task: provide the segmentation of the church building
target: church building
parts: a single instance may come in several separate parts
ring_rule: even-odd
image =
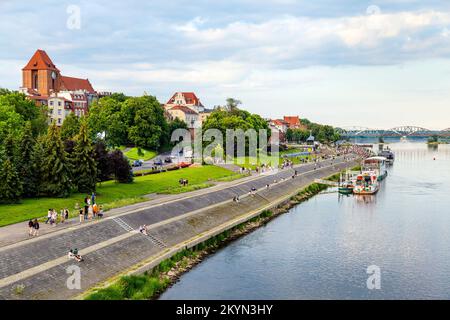
[[[27,64],[22,70],[22,86],[19,90],[40,105],[44,105],[48,106],[49,114],[49,121],[55,121],[57,125],[61,125],[67,115],[72,112],[79,116],[86,114],[93,101],[99,98],[99,94],[94,89],[89,80],[85,79],[63,76],[46,52],[42,50],[37,50]]]

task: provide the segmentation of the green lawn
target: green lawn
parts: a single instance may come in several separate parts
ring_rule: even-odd
[[[130,184],[120,184],[113,181],[104,182],[97,187],[97,202],[107,210],[115,207],[119,207],[147,200],[144,195],[155,193],[179,193],[207,187],[214,181],[234,176],[237,177],[236,173],[216,166],[189,167],[188,168],[140,177],[136,177],[134,182]],[[71,214],[75,215],[75,204],[77,203],[81,206],[83,203],[84,194],[73,194],[68,198],[53,198],[25,199],[19,204],[5,205],[0,205],[0,226],[3,226],[45,216],[49,208],[53,208],[57,210],[68,208]],[[189,187],[180,187],[178,182],[180,178],[189,179]]]
[[[129,159],[132,160],[142,160],[147,161],[153,158],[157,155],[157,152],[154,151],[141,148],[142,155],[141,153],[141,156],[138,152],[138,148],[134,147],[136,148],[132,148],[128,151],[123,154]]]
[[[249,168],[255,171],[256,166],[261,166],[261,164],[270,164],[272,163],[270,155],[266,157],[260,158],[250,157],[236,157],[233,162],[240,167]],[[283,164],[283,159],[291,160],[295,164],[300,164],[302,158],[308,158],[308,156],[301,155],[301,156],[286,158],[282,157],[285,155],[301,152],[303,150],[297,149],[290,149],[278,152],[280,156],[279,160],[279,164]]]

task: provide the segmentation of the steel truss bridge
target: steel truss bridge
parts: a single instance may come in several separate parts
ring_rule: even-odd
[[[350,138],[357,137],[428,137],[436,135],[440,137],[450,138],[450,128],[442,130],[432,130],[420,127],[412,126],[401,126],[389,129],[377,129],[362,127],[347,127],[337,128],[338,132],[344,137]]]

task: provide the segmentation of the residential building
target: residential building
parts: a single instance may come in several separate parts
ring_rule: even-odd
[[[200,128],[204,122],[213,110],[205,108],[204,106],[194,92],[176,92],[169,100],[164,106],[166,113],[171,119],[178,118],[186,122],[189,129]]]

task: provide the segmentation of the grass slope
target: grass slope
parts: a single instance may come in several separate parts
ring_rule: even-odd
[[[148,200],[142,196],[154,193],[180,193],[208,187],[213,180],[228,178],[237,175],[233,172],[216,166],[203,166],[201,167],[194,167],[135,178],[134,182],[130,184],[120,184],[113,181],[109,181],[98,185],[97,190],[97,202],[102,205],[106,210]],[[54,198],[24,199],[20,204],[4,204],[0,205],[0,226],[3,226],[45,216],[48,209],[53,208],[57,210],[68,208],[72,215],[75,215],[74,209],[77,202],[81,207],[83,203],[84,194],[76,193],[67,198]],[[189,186],[185,187],[180,187],[178,182],[180,178],[189,179]]]

